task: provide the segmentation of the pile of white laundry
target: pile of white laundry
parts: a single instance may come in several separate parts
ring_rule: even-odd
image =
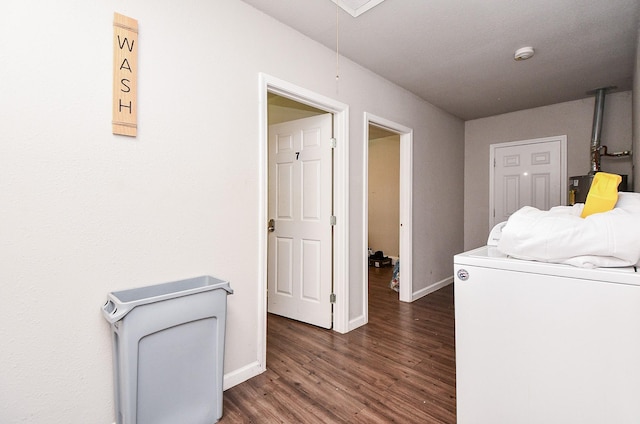
[[[585,218],[580,217],[584,204],[580,203],[572,206],[560,206],[544,211],[528,206],[523,207],[510,216],[502,231],[497,247],[503,253],[516,258],[555,263],[563,263],[585,268],[636,266],[640,265],[640,193],[620,192],[615,208],[609,211],[590,215]]]

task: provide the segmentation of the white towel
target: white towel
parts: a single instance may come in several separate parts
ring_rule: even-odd
[[[610,211],[591,215],[585,218],[580,217],[584,204],[577,204],[571,207],[559,206],[545,212],[529,206],[523,207],[510,216],[502,231],[502,235],[498,243],[498,249],[505,254],[522,259],[556,263],[564,263],[585,268],[630,266],[640,264],[640,193],[619,193],[619,198],[615,208]]]

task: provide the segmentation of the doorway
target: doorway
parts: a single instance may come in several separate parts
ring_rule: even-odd
[[[333,227],[333,246],[331,275],[333,279],[333,330],[342,333],[349,331],[348,313],[349,301],[349,235],[348,202],[349,193],[348,182],[349,169],[348,162],[348,106],[334,100],[266,74],[259,74],[259,91],[260,105],[259,109],[260,135],[258,140],[260,185],[259,200],[260,208],[258,216],[257,229],[259,236],[259,264],[258,287],[259,293],[258,312],[259,320],[258,331],[259,347],[257,368],[262,371],[266,370],[266,352],[268,245],[268,164],[269,96],[275,96],[326,113],[331,113],[333,118],[333,132],[336,143],[333,153],[333,213],[335,220]]]
[[[400,178],[400,135],[371,124],[369,125],[368,158],[368,233],[369,275],[387,275],[391,268],[399,267],[399,245],[400,223],[399,210]],[[391,277],[386,285],[396,291],[399,291],[398,278],[393,278],[394,284],[390,285]],[[371,277],[368,285],[371,290]]]
[[[363,214],[363,255],[362,259],[363,279],[364,304],[363,306],[365,323],[368,321],[368,294],[369,260],[368,256],[370,224],[369,219],[370,200],[369,195],[369,162],[370,156],[369,141],[380,135],[399,137],[399,175],[398,212],[399,219],[396,223],[398,230],[398,240],[400,268],[399,300],[405,302],[413,302],[412,271],[412,265],[413,259],[412,248],[412,157],[413,133],[412,129],[386,119],[365,112],[364,123],[365,150],[363,167],[364,171],[363,182],[364,209]]]

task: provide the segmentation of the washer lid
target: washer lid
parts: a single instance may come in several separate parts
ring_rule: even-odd
[[[636,285],[640,286],[640,272],[634,267],[610,268],[598,268],[592,269],[575,267],[570,265],[523,260],[510,257],[502,253],[494,246],[484,246],[454,256],[454,267],[456,271],[463,266],[475,266],[520,272],[532,273],[544,275],[551,275],[612,283]]]

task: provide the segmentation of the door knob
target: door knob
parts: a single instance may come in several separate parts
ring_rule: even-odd
[[[275,223],[274,219],[270,219],[268,223],[268,231],[270,232],[274,232],[275,230]]]

